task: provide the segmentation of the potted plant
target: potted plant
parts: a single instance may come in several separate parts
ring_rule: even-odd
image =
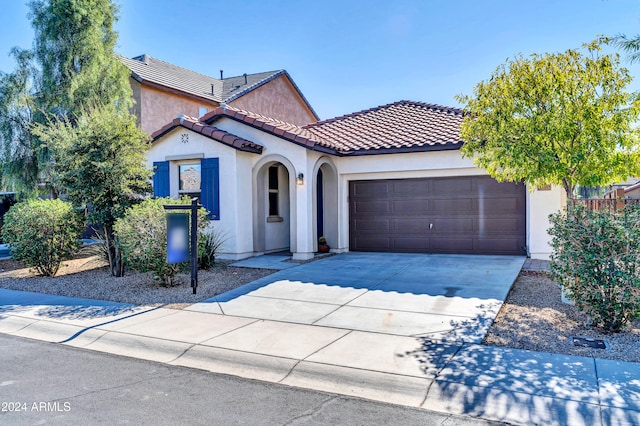
[[[318,252],[323,253],[328,253],[330,249],[330,247],[327,243],[326,238],[323,236],[321,236],[318,240]]]

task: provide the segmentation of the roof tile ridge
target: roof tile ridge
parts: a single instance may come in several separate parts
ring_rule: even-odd
[[[216,78],[188,68],[168,62],[161,59],[159,59],[147,54],[142,54],[146,55],[148,59],[155,61],[161,62],[163,63],[179,69],[187,71],[194,74],[198,74],[199,75],[213,80],[220,81],[222,81]],[[133,58],[127,58],[129,59],[137,61],[143,64],[145,63],[143,62]],[[135,57],[143,56],[139,55]]]
[[[191,116],[183,114],[179,114],[177,118],[182,122],[183,121],[188,121],[196,123],[200,122],[200,120],[198,118]]]
[[[224,99],[225,102],[230,102],[238,98],[243,96],[248,93],[287,72],[284,70],[277,70],[279,71],[267,72],[269,71],[263,73],[269,73],[267,76],[244,88],[236,93],[231,94]],[[222,80],[223,83],[231,83],[224,80],[227,79]],[[250,75],[262,74],[262,73],[253,73]],[[229,77],[229,79],[234,78],[239,78],[237,77]],[[251,74],[246,74],[248,76]],[[242,75],[238,77],[243,77]]]
[[[439,111],[456,114],[464,115],[464,111],[460,108],[445,106],[437,104],[406,100],[402,100],[390,103],[367,109],[362,110],[347,114],[323,120],[314,123],[310,123],[300,127],[304,129],[310,129],[316,127],[320,127],[323,125],[346,120],[346,119],[356,117],[381,110],[390,108],[399,105],[412,105]]]
[[[457,114],[463,114],[464,110],[460,108],[447,106],[438,104],[407,100],[403,100],[398,102],[399,103],[411,104],[414,105],[427,108],[445,112]]]
[[[303,128],[300,126],[278,119],[250,111],[237,108],[231,106],[227,106],[228,109],[232,109],[235,111],[257,119],[271,123],[276,123],[292,127],[298,128],[302,130]]]
[[[304,125],[303,128],[309,128],[321,126],[321,125],[331,123],[338,121],[342,121],[349,118],[355,117],[369,113],[374,112],[391,107],[398,104],[405,102],[406,101],[398,101],[362,110],[339,116],[323,120],[317,122]]]
[[[258,74],[274,74],[285,71],[284,69],[278,69],[280,70],[265,71],[253,73],[246,73],[248,77],[249,76],[250,76]],[[244,77],[244,74],[229,77],[225,77],[219,81],[224,81],[230,79],[236,78],[240,78]]]

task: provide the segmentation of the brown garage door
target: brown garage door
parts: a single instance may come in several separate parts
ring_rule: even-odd
[[[349,192],[350,216],[350,250],[363,251],[441,253],[499,254],[526,255],[525,190],[524,184],[500,183],[487,176],[466,177],[355,181],[350,181]]]

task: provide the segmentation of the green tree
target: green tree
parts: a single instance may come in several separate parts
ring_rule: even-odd
[[[640,61],[640,34],[633,37],[630,37],[626,35],[620,34],[613,39],[615,45],[623,50],[628,53],[628,58],[630,62],[634,63]]]
[[[15,71],[7,74],[0,73],[0,130],[0,158],[2,162],[2,188],[9,188],[18,192],[20,198],[28,198],[35,194],[38,180],[39,160],[39,140],[30,132],[30,127],[38,113],[37,100],[34,95],[34,84],[33,77],[35,73],[32,64],[33,55],[31,51],[14,48],[11,55],[16,59],[17,67]]]
[[[116,219],[124,215],[125,210],[142,199],[142,195],[149,192],[151,172],[146,166],[145,158],[148,136],[139,129],[134,115],[111,104],[93,108],[76,118],[75,123],[66,118],[55,119],[46,125],[35,125],[34,132],[51,149],[56,159],[56,171],[62,184],[67,190],[69,199],[78,205],[91,205],[87,219],[92,223],[102,224],[109,253],[111,271],[114,276],[121,276],[124,272],[120,250],[114,239],[113,228]]]
[[[115,56],[114,51],[117,40],[117,34],[113,27],[118,18],[118,7],[110,0],[35,0],[30,2],[30,16],[35,33],[33,52],[41,71],[40,88],[43,105],[47,111],[71,118],[80,114],[83,109],[98,102],[103,103],[118,103],[125,107],[130,107],[132,101],[128,70]]]
[[[34,194],[37,190],[38,180],[46,182],[52,196],[56,196],[60,189],[52,164],[53,159],[48,149],[31,130],[33,124],[46,124],[50,115],[73,120],[85,109],[92,105],[112,103],[126,110],[132,106],[132,101],[128,70],[117,58],[114,52],[117,36],[112,26],[118,17],[117,8],[111,0],[38,0],[29,2],[31,23],[35,34],[32,50],[13,49],[12,53],[17,63],[17,68],[11,74],[0,73],[0,107],[3,112],[0,116],[0,141],[4,182],[5,187],[14,188],[25,194]]]
[[[602,39],[583,46],[584,53],[577,50],[568,50],[562,53],[533,54],[529,57],[519,56],[498,67],[489,80],[477,83],[472,96],[457,96],[467,112],[461,127],[461,133],[464,144],[461,150],[464,156],[473,157],[476,165],[486,169],[491,176],[501,181],[525,181],[534,187],[549,185],[561,185],[571,199],[577,185],[594,187],[611,183],[640,173],[640,142],[634,127],[640,113],[640,103],[636,96],[624,91],[632,79],[627,69],[621,68],[618,54],[603,54],[602,47],[608,40]]]

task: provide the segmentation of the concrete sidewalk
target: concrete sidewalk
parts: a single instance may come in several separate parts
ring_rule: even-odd
[[[0,332],[99,351],[244,377],[438,411],[518,424],[595,425],[640,424],[640,364],[628,363],[491,347],[467,343],[435,343],[428,338],[396,335],[183,310],[183,311],[46,295],[0,289]]]

